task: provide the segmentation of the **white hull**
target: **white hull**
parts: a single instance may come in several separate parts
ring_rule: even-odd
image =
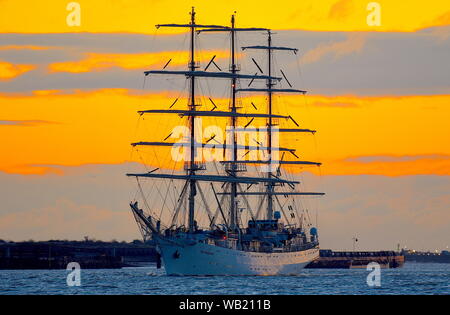
[[[159,240],[158,247],[162,258],[166,273],[169,275],[256,275],[264,276],[271,275],[297,275],[310,262],[319,256],[319,248],[314,248],[296,252],[268,253],[256,252],[246,252],[203,243],[196,243],[192,245],[185,245],[181,243],[177,243],[167,240]]]

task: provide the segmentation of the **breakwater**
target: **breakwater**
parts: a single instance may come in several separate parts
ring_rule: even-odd
[[[0,269],[65,269],[69,262],[78,262],[83,269],[99,269],[120,268],[130,266],[137,266],[156,261],[156,253],[153,246],[139,242],[128,243],[122,242],[80,241],[48,241],[46,242],[4,242],[0,243]]]

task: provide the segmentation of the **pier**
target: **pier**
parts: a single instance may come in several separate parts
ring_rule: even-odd
[[[356,268],[366,268],[369,263],[374,262],[378,263],[383,268],[397,268],[402,267],[405,261],[405,257],[402,253],[391,251],[342,251],[320,250],[320,257],[306,266],[306,268],[351,269]]]
[[[405,257],[406,262],[428,263],[450,263],[450,252],[446,250],[444,250],[440,252],[425,252],[413,250],[403,250],[402,253]]]

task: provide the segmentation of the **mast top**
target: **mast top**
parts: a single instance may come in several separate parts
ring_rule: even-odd
[[[229,26],[213,26],[209,27],[199,30],[197,30],[197,33],[206,32],[218,32],[222,31],[227,32],[248,31],[270,31],[269,29],[265,28],[250,27],[246,28],[238,28],[234,26],[235,20],[235,16],[236,12],[235,10],[233,15],[232,13],[231,20],[231,27]]]
[[[255,28],[257,27],[249,28],[241,28],[221,26],[217,27],[212,26],[211,28],[206,28],[201,30],[197,30],[197,33],[206,32],[210,32],[229,31],[227,32],[234,31],[266,31],[269,29],[263,28]]]
[[[161,27],[178,27],[183,28],[181,27],[189,28],[193,28],[191,27],[198,28],[219,28],[217,29],[225,28],[224,26],[216,25],[209,25],[199,24],[195,24],[195,7],[192,7],[192,9],[190,13],[189,13],[191,16],[191,22],[188,24],[178,24],[174,23],[166,24],[158,24],[154,26],[158,29]]]
[[[241,47],[242,50],[251,49],[256,49],[269,50],[267,49],[274,50],[279,50],[292,51],[296,54],[298,51],[298,49],[296,48],[284,47],[270,46],[272,47],[266,46],[258,45],[256,46],[249,46]]]

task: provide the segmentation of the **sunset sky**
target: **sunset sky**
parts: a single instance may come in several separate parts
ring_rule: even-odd
[[[150,77],[144,81],[143,71],[162,68],[171,57],[170,69],[182,70],[187,63],[188,36],[179,30],[155,29],[154,25],[160,23],[188,23],[190,6],[196,6],[198,23],[228,25],[232,13],[236,10],[238,26],[268,27],[274,30],[274,44],[300,48],[298,54],[282,53],[277,56],[276,67],[283,70],[295,87],[309,91],[306,96],[276,97],[277,113],[289,112],[303,127],[318,130],[315,137],[289,135],[281,141],[281,146],[294,146],[304,159],[321,161],[324,165],[303,175],[327,193],[320,204],[319,223],[322,248],[351,249],[353,235],[359,236],[361,249],[394,249],[398,244],[417,249],[443,250],[450,245],[450,8],[448,1],[379,1],[381,16],[379,27],[368,25],[368,1],[348,0],[290,1],[228,1],[221,3],[212,1],[158,0],[80,0],[80,26],[69,26],[67,21],[69,1],[55,0],[34,1],[0,0],[0,137],[2,149],[0,159],[0,238],[13,240],[81,238],[86,235],[103,240],[140,238],[127,205],[135,190],[131,181],[123,175],[141,162],[129,144],[137,140],[162,141],[170,132],[170,126],[178,123],[179,117],[138,117],[136,110],[166,108],[179,96],[178,110],[186,103],[185,80],[178,78],[165,79]],[[199,60],[203,67],[215,55],[217,64],[226,69],[228,65],[228,38],[224,35],[199,34]],[[228,107],[226,82],[216,79],[211,86],[202,86],[223,111]],[[255,73],[252,57],[265,67],[263,54],[240,52],[239,57],[243,70]],[[265,36],[258,33],[239,36],[239,44],[265,44]],[[253,101],[262,110],[265,100],[263,96],[243,94],[240,101],[245,108]],[[211,104],[203,100],[205,111]],[[161,156],[167,156],[165,149],[160,149]]]

